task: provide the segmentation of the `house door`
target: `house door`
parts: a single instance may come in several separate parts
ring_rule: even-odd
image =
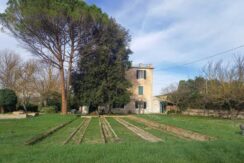
[[[165,109],[166,106],[164,102],[160,102],[160,113],[162,113],[166,110]]]

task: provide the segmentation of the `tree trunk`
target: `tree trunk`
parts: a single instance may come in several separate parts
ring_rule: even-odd
[[[4,113],[4,108],[0,106],[0,113]]]
[[[110,103],[108,106],[108,114],[113,114],[112,111],[112,105]]]
[[[72,78],[71,80],[72,76],[71,75],[72,70],[73,58],[70,58],[69,63],[68,71],[67,84],[67,90],[66,88],[67,92],[67,99],[70,105],[70,93],[71,95],[70,91],[71,83]]]
[[[61,107],[62,114],[67,114],[67,100],[65,87],[65,83],[64,70],[63,65],[60,69],[60,81],[61,79],[60,87],[61,91],[62,103],[62,109]]]
[[[27,110],[26,105],[27,104],[23,103],[23,107],[25,112],[27,113]]]
[[[71,52],[69,58],[68,67],[68,71],[67,86],[67,99],[69,103],[70,106],[70,101],[71,91],[70,87],[71,89],[71,84],[72,80],[71,82],[72,78],[72,74],[71,76],[73,65],[73,61],[75,53],[75,47],[74,43],[75,45],[74,37],[73,33],[70,33],[71,41]]]

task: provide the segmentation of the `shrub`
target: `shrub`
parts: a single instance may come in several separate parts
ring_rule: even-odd
[[[169,114],[175,114],[177,112],[174,110],[170,110],[166,113]]]
[[[170,110],[166,113],[169,115],[170,114],[180,114],[182,112],[180,111],[174,110]]]
[[[44,96],[46,96],[46,100],[45,98],[46,103],[45,106],[52,106],[53,108],[53,105],[56,109],[56,111],[60,111],[61,109],[61,97],[60,93],[56,92],[49,92]]]
[[[17,97],[14,91],[9,89],[1,89],[0,92],[0,111],[3,112],[10,112],[16,109],[17,99]]]
[[[38,105],[31,104],[27,104],[29,105],[26,105],[26,108],[28,112],[38,112]],[[18,108],[18,110],[25,110],[23,106],[21,104]]]
[[[128,114],[132,114],[134,113],[130,110],[126,113]]]
[[[42,107],[40,110],[41,113],[56,113],[57,111],[57,110],[56,106],[49,106],[45,107]]]
[[[244,110],[244,101],[243,101],[239,103],[236,108],[238,109],[236,110],[242,111],[240,110]]]

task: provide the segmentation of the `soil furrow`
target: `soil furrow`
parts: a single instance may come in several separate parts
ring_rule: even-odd
[[[143,139],[150,142],[159,142],[163,140],[155,136],[150,133],[149,133],[138,127],[129,123],[126,121],[120,118],[116,117],[115,119],[121,124],[130,130]]]
[[[84,122],[84,119],[80,124],[69,136],[63,143],[63,145],[67,144],[74,136],[81,128],[83,126]]]
[[[143,119],[145,118],[141,118],[134,116],[128,116],[129,119],[139,122],[143,123],[147,126],[151,128],[163,131],[166,131],[174,134],[180,137],[184,138],[191,139],[199,141],[206,141],[214,139],[214,138],[211,137],[206,135],[200,134],[195,132],[180,128],[173,126],[163,124],[149,120]]]
[[[40,141],[44,139],[52,134],[56,132],[67,125],[71,123],[75,120],[77,119],[72,119],[74,120],[71,120],[67,122],[61,124],[53,128],[52,128],[49,130],[36,136],[25,142],[26,145],[31,145],[35,144]]]
[[[103,138],[105,143],[111,142],[115,142],[119,140],[119,138],[112,128],[111,126],[104,116],[101,116],[100,119],[101,124],[102,138]]]
[[[82,141],[86,132],[86,130],[88,127],[90,123],[92,118],[88,117],[90,118],[84,118],[84,122],[81,128],[80,129],[80,136],[77,142],[77,144],[80,144]]]
[[[99,118],[99,123],[101,135],[103,143],[107,143],[107,139],[105,135],[106,135],[105,130],[103,126],[103,124],[101,118]]]

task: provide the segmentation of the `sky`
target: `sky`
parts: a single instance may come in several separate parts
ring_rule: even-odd
[[[87,3],[96,5],[111,17],[115,18],[117,22],[127,29],[128,29],[132,39],[130,47],[133,52],[130,58],[134,65],[141,63],[146,64],[152,64],[154,67],[154,79],[153,90],[155,96],[161,93],[162,88],[166,87],[172,83],[174,84],[181,80],[186,80],[200,74],[203,66],[209,62],[221,60],[227,63],[232,62],[234,55],[244,55],[244,48],[239,49],[207,60],[206,59],[186,66],[182,66],[186,63],[192,62],[244,44],[244,0],[87,0]],[[31,57],[31,54],[24,50],[15,39],[5,34],[0,32],[0,49],[10,49],[14,50],[26,58]],[[0,12],[3,12],[6,7],[7,0],[0,0]]]

